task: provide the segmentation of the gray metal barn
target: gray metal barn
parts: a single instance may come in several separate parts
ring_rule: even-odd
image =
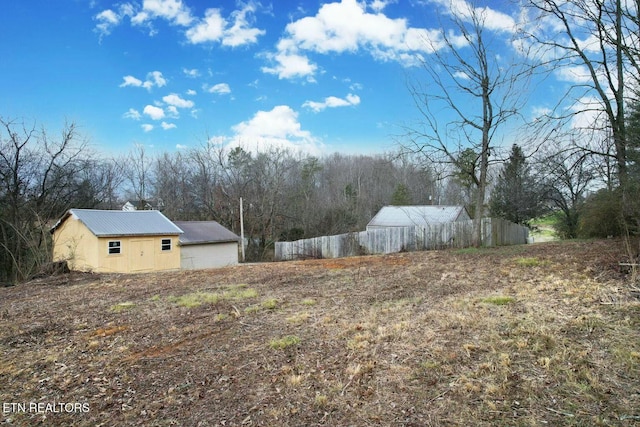
[[[470,220],[471,219],[464,206],[420,205],[422,206],[385,206],[375,215],[367,225],[366,230],[395,227],[424,227],[428,225],[447,223]]]
[[[173,221],[184,233],[180,236],[179,240],[181,248],[181,269],[202,269],[229,266],[238,264],[238,252],[239,238],[238,236],[215,221]]]

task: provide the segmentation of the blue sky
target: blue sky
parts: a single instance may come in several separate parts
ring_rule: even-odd
[[[0,117],[23,118],[56,130],[67,120],[76,122],[94,146],[103,151],[128,151],[135,143],[168,151],[196,146],[211,138],[225,144],[242,144],[250,147],[283,146],[315,154],[335,152],[368,153],[392,150],[402,125],[418,117],[405,81],[417,72],[416,57],[430,57],[425,38],[436,39],[449,3],[443,0],[293,1],[289,2],[162,0],[34,0],[4,2],[0,22]],[[506,51],[518,11],[503,9],[510,2],[496,1],[481,4],[491,12],[492,32],[504,35]],[[549,108],[541,103],[529,106],[531,110]]]

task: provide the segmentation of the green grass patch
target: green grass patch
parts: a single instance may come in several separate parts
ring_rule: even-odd
[[[256,298],[258,295],[257,291],[254,289],[233,288],[223,292],[223,298],[230,300],[240,300],[252,298]]]
[[[256,290],[251,288],[247,288],[246,285],[232,285],[225,288],[220,292],[206,292],[202,291],[186,294],[178,297],[174,296],[168,297],[168,301],[172,302],[180,306],[190,308],[199,306],[205,304],[215,304],[223,300],[232,301],[236,301],[253,298],[257,298],[258,294]]]
[[[270,310],[274,310],[277,308],[278,304],[278,303],[277,299],[271,298],[272,299],[268,299],[262,302],[261,306],[266,309]]]
[[[420,363],[420,367],[426,370],[433,370],[438,368],[441,366],[440,362],[432,360],[428,360]]]
[[[306,306],[314,306],[317,302],[313,299],[303,299],[301,303]]]
[[[318,407],[323,408],[327,406],[329,401],[328,397],[326,395],[322,394],[316,394],[314,401],[314,405]]]
[[[493,296],[482,299],[483,304],[484,303],[496,305],[506,305],[514,301],[514,298],[507,296]]]
[[[117,313],[134,308],[136,304],[132,302],[122,302],[124,303],[119,303],[111,306],[110,309],[113,312]]]
[[[248,314],[255,313],[261,310],[261,306],[259,305],[253,305],[246,307],[244,310],[244,312]]]
[[[282,350],[289,347],[297,345],[302,341],[296,336],[291,335],[276,339],[271,340],[269,344],[270,348],[278,350]]]
[[[191,308],[199,306],[206,303],[214,304],[220,301],[221,295],[217,293],[203,292],[196,292],[194,293],[187,294],[177,297],[169,297],[169,301],[173,302],[182,307]]]
[[[291,316],[286,318],[286,321],[293,324],[298,325],[299,325],[305,322],[311,317],[310,313],[305,311],[306,312],[297,313]]]
[[[546,227],[553,227],[560,219],[563,213],[559,212],[554,212],[544,216],[535,219],[530,222],[531,226]]]
[[[535,236],[550,237],[557,237],[557,235],[555,231],[551,229],[539,229],[531,232],[531,235],[535,237]]]
[[[520,266],[527,267],[532,267],[539,266],[543,264],[543,261],[542,261],[535,257],[522,257],[517,259],[516,260],[516,264]]]

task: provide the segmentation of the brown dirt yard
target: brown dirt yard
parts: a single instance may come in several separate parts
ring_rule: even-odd
[[[619,271],[618,262],[623,259],[621,241],[556,242],[501,248],[454,250],[239,266],[215,270],[136,275],[97,275],[74,273],[0,289],[0,400],[3,406],[0,422],[7,425],[281,426],[437,426],[640,425],[640,299],[628,276]]]

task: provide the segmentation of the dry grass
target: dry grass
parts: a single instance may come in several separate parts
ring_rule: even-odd
[[[88,413],[2,413],[2,421],[12,425],[285,425],[523,426],[552,425],[637,425],[640,421],[640,304],[617,269],[619,244],[612,241],[570,243],[556,243],[482,250],[446,251],[242,266],[217,270],[143,275],[77,275],[0,290],[0,400],[4,402],[76,402],[89,404]]]

